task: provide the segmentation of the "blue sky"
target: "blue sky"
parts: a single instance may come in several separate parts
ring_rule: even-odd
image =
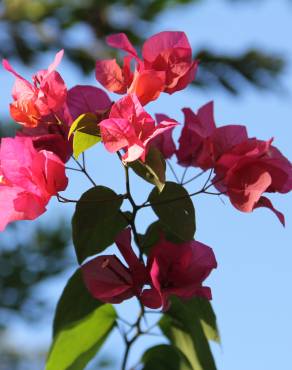
[[[290,360],[292,323],[292,295],[290,287],[292,279],[291,263],[292,259],[292,195],[284,196],[271,196],[275,206],[285,214],[287,227],[283,228],[273,214],[267,210],[261,209],[251,214],[243,214],[234,209],[226,198],[224,204],[216,197],[203,195],[194,198],[197,217],[197,239],[213,247],[218,261],[218,268],[207,281],[213,292],[213,304],[217,315],[222,341],[221,346],[212,346],[219,370],[291,370]],[[243,94],[235,99],[220,89],[203,91],[189,89],[171,96],[165,95],[147,107],[150,113],[163,112],[180,121],[182,117],[180,109],[186,106],[196,109],[209,100],[214,100],[216,121],[218,125],[237,123],[246,125],[250,135],[263,139],[275,138],[274,143],[288,158],[292,159],[292,45],[291,41],[292,27],[292,4],[287,0],[271,0],[230,5],[224,1],[207,0],[196,6],[192,5],[171,9],[158,19],[150,34],[164,30],[184,30],[195,49],[211,47],[218,52],[235,54],[256,46],[267,52],[275,51],[284,57],[289,62],[281,80],[283,91],[277,94],[267,91],[261,92],[246,84]],[[88,158],[89,169],[98,183],[112,187],[117,191],[123,191],[122,172],[117,161],[101,148],[91,149]],[[83,82],[95,84],[94,74],[84,80],[79,72],[65,60],[59,69],[69,86]],[[70,187],[65,195],[77,197],[91,185],[84,179],[80,179],[72,172]],[[62,205],[53,201],[47,213],[41,217],[40,222],[46,222],[54,217],[57,206],[60,213],[70,217],[73,210],[71,205]],[[143,338],[132,351],[130,362],[136,363],[146,345],[161,342],[158,338],[149,338],[146,342]],[[47,286],[46,294],[55,301],[64,283],[58,280],[58,289],[53,282]],[[138,225],[143,231],[153,218],[149,210],[138,219]],[[133,183],[136,198],[140,200],[146,185],[138,180]],[[24,341],[27,335],[30,343],[36,343],[35,331],[27,332],[22,326],[19,330]],[[10,88],[1,97],[1,113],[7,112]],[[104,348],[110,354],[114,345],[122,345],[114,334]],[[11,86],[13,79],[4,73],[0,73],[0,86]],[[135,310],[135,303],[129,302],[120,308],[124,314]],[[29,76],[33,72],[20,66],[19,71]],[[187,189],[191,191],[200,187],[200,183],[195,183]],[[49,339],[49,332],[43,335],[45,344]]]

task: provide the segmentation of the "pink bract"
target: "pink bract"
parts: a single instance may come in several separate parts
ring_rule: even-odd
[[[137,257],[131,247],[131,231],[129,228],[122,231],[118,236],[116,240],[116,243],[128,266],[127,268],[115,255],[103,255],[95,258],[84,264],[81,268],[85,284],[92,296],[105,302],[112,303],[119,303],[126,299],[136,296],[140,296],[143,285],[148,281],[148,274],[144,265]]]
[[[147,265],[150,275],[152,288],[144,290],[141,297],[143,304],[152,308],[158,308],[162,306],[164,310],[168,309],[170,296],[174,295],[186,299],[196,296],[203,297],[207,299],[211,299],[211,292],[210,288],[202,286],[203,282],[209,275],[212,270],[217,267],[215,256],[211,248],[197,241],[191,241],[179,244],[175,244],[165,240],[162,238],[157,244],[153,246],[148,259]]]
[[[68,90],[67,103],[68,108],[73,122],[77,118],[82,114],[87,113],[93,113],[98,115],[110,109],[112,103],[110,99],[106,93],[102,90],[96,87],[88,85],[77,85]]]
[[[43,151],[37,152],[33,145],[32,139],[27,137],[18,137],[14,138],[5,138],[1,140],[0,155],[0,189],[1,215],[0,230],[3,231],[8,223],[18,220],[30,220],[34,219],[46,211],[46,206],[52,196],[65,189],[67,185],[67,179],[65,175],[65,170],[63,162],[57,156],[51,152],[42,150]]]
[[[109,118],[100,122],[100,130],[102,139],[106,149],[112,153],[124,149],[125,153],[122,158],[127,162],[131,162],[140,158],[144,162],[149,147],[153,139],[171,129],[178,124],[172,120],[164,120],[156,125],[152,117],[144,110],[137,97],[133,94],[129,94],[118,101],[112,106],[110,113]]]
[[[205,170],[213,168],[217,159],[226,151],[230,149],[235,145],[247,139],[247,134],[245,126],[235,125],[229,125],[216,128],[214,117],[214,107],[213,102],[210,102],[200,108],[196,114],[189,108],[184,108],[183,111],[185,118],[185,122],[179,141],[179,147],[176,154],[180,165],[188,167],[189,166],[199,167]]]
[[[126,54],[122,69],[118,64],[115,59],[97,61],[96,66],[96,79],[106,88],[110,91],[121,94],[128,92],[136,94],[143,105],[158,98],[161,92],[165,92],[170,94],[183,89],[195,78],[198,62],[192,60],[192,50],[187,38],[183,32],[172,32],[168,31],[159,33],[149,38],[144,44],[142,50],[143,59],[140,59],[135,49],[128,39],[126,35],[122,33],[112,35],[107,38],[107,43],[111,46],[123,50]],[[131,61],[134,60],[136,65],[134,73],[131,69]]]
[[[162,154],[165,159],[169,159],[176,151],[176,146],[172,136],[172,133],[175,126],[169,130],[165,131],[160,135],[156,136],[151,142],[151,146],[153,146],[157,148]],[[156,121],[159,123],[165,121],[173,122],[177,124],[176,121],[163,114],[155,114]]]
[[[244,212],[250,212],[259,207],[269,207],[276,215],[282,224],[284,224],[284,217],[279,211],[275,210],[270,200],[262,196],[263,193],[270,192],[286,193],[292,190],[292,165],[282,154],[279,150],[271,145],[272,139],[266,142],[261,140],[253,139],[249,139],[237,145],[228,152],[221,156],[217,163],[215,168],[216,176],[214,179],[215,186],[221,191],[225,192],[229,197],[232,204],[238,209]]]
[[[63,50],[57,53],[53,62],[48,68],[47,70],[42,70],[36,73],[33,77],[33,83],[31,83],[18,74],[11,66],[8,61],[4,59],[2,63],[4,68],[15,76],[16,80],[13,88],[12,95],[14,102],[10,104],[10,112],[13,119],[17,122],[27,127],[35,127],[46,118],[48,121],[48,116],[56,114],[63,106],[65,103],[67,94],[67,90],[64,82],[59,73],[55,70],[60,62],[64,53]]]

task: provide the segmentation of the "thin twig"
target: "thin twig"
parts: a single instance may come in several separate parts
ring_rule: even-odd
[[[140,254],[139,256],[140,260],[143,260],[143,257],[142,248],[140,248],[140,244],[139,237],[136,227],[135,222],[136,215],[138,210],[138,208],[131,194],[130,186],[129,173],[129,169],[128,167],[125,163],[124,165],[126,181],[126,196],[132,206],[133,211],[132,212],[131,219],[130,217],[129,222],[131,226],[134,238],[136,244],[139,249]]]
[[[78,201],[76,200],[68,199],[64,197],[59,194],[56,194],[56,196],[59,202],[64,203],[77,203]]]
[[[56,195],[56,196],[59,202],[66,203],[87,203],[99,203],[110,202],[115,201],[119,199],[125,199],[127,198],[126,194],[121,194],[114,198],[103,199],[89,200],[82,200],[84,199],[75,200],[69,199],[64,197],[59,194]]]
[[[189,183],[198,178],[206,172],[205,170],[204,170],[200,172],[188,180],[184,182],[182,182],[182,185],[185,185]]]
[[[73,158],[75,157],[73,155],[72,158],[78,166],[80,169],[80,171],[84,173],[84,174],[89,180],[92,184],[94,186],[96,186],[96,184],[94,180],[92,178],[88,173],[85,167],[82,166],[77,159]]]
[[[182,173],[182,177],[180,183],[182,185],[183,185],[186,174],[189,168],[189,166],[187,166],[184,170],[183,175]]]
[[[206,191],[206,187],[210,180],[212,176],[213,172],[213,167],[210,171],[207,179],[203,186],[203,190],[204,188]],[[212,183],[211,186],[213,185]]]
[[[85,158],[85,154],[86,153],[82,152],[82,165],[85,170],[86,167]]]
[[[170,161],[168,160],[166,160],[166,162],[170,169],[172,173],[175,178],[177,183],[178,183],[180,182],[176,173],[174,170],[172,165]]]
[[[82,172],[80,169],[67,166],[65,168],[66,170],[70,170],[80,172]]]
[[[190,193],[187,195],[185,195],[161,201],[153,202],[151,203],[147,201],[147,202],[140,205],[137,205],[138,209],[138,210],[142,208],[149,207],[155,205],[165,204],[168,203],[173,202],[190,197],[201,194],[220,195],[225,193],[215,193],[207,192],[208,189],[216,183],[222,181],[222,179],[219,179],[215,182],[213,182],[208,185],[207,185],[212,175],[212,170],[209,175],[207,180],[202,188],[196,192]]]
[[[119,316],[120,317],[116,318],[125,324],[132,327],[134,325],[123,318]]]
[[[128,199],[132,207],[132,214],[130,218],[129,218],[124,215],[124,216],[127,220],[131,226],[135,242],[140,252],[140,257],[139,255],[140,260],[143,260],[143,256],[142,249],[140,246],[139,236],[136,228],[135,221],[136,216],[137,212],[139,209],[132,196],[130,187],[129,168],[127,164],[122,160],[122,156],[120,152],[118,150],[117,154],[119,158],[123,165],[125,172],[126,187],[126,191],[125,198]]]
[[[137,329],[135,334],[130,340],[125,337],[124,338],[126,347],[123,359],[122,366],[121,370],[126,370],[126,367],[128,358],[130,351],[131,348],[133,344],[143,332],[142,333],[141,326],[141,322],[144,315],[144,307],[140,302],[141,309],[140,313],[136,321],[136,323],[132,326]]]

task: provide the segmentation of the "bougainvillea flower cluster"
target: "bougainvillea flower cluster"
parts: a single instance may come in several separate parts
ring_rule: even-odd
[[[210,102],[200,108],[196,114],[189,108],[184,108],[183,111],[185,119],[184,126],[179,141],[179,147],[177,151],[178,164],[186,167],[190,166],[199,167],[205,170],[213,168],[216,161],[221,155],[230,149],[235,145],[248,138],[245,126],[233,125],[222,126],[217,128],[214,119],[214,106],[213,102]]]
[[[171,303],[171,296],[177,296],[184,300],[196,297],[211,299],[211,289],[203,285],[205,280],[217,265],[212,249],[194,239],[195,226],[192,218],[190,225],[193,233],[168,239],[163,227],[158,237],[146,254],[139,242],[144,239],[135,230],[135,214],[145,206],[151,205],[156,215],[160,215],[159,204],[151,203],[151,195],[139,208],[130,195],[128,169],[132,168],[139,176],[157,186],[157,191],[163,194],[165,182],[165,161],[176,155],[178,165],[184,168],[196,167],[209,172],[209,184],[228,197],[235,208],[246,213],[260,207],[270,208],[284,225],[284,215],[276,209],[264,193],[287,193],[292,190],[292,165],[272,144],[272,140],[264,141],[249,137],[245,126],[236,124],[216,126],[214,118],[214,102],[209,102],[195,112],[191,108],[183,107],[184,123],[180,125],[180,118],[174,119],[163,113],[156,114],[154,119],[145,108],[148,103],[157,99],[162,92],[172,94],[185,88],[194,80],[198,64],[192,55],[192,49],[184,32],[160,32],[144,42],[141,58],[126,35],[121,33],[109,36],[106,41],[111,47],[121,50],[125,53],[121,67],[115,59],[97,61],[95,73],[97,81],[109,91],[125,96],[113,102],[104,90],[96,86],[78,85],[68,89],[60,74],[56,70],[63,56],[63,50],[57,53],[53,62],[48,68],[33,75],[32,83],[20,76],[11,66],[7,60],[3,60],[3,67],[15,76],[10,113],[12,118],[22,126],[14,138],[2,138],[0,150],[0,230],[4,230],[8,223],[18,220],[32,220],[45,212],[47,204],[53,195],[66,202],[59,193],[67,188],[65,164],[73,155],[79,171],[83,173],[95,184],[83,165],[78,162],[74,146],[80,144],[78,155],[85,150],[101,141],[108,153],[117,153],[126,171],[126,194],[116,197],[112,202],[118,202],[128,198],[133,209],[128,215],[119,208],[116,221],[106,227],[114,230],[110,238],[107,230],[101,230],[100,236],[95,230],[92,236],[84,236],[81,243],[97,239],[101,245],[90,245],[91,253],[77,252],[85,285],[93,297],[103,302],[118,303],[136,296],[141,304],[149,308],[167,310]],[[99,253],[115,242],[121,255]],[[182,127],[177,148],[172,135],[175,129]],[[190,196],[183,187],[183,179],[175,185],[180,186],[180,194],[186,194],[192,207]],[[183,208],[182,217],[190,216],[189,209]],[[133,249],[130,241],[133,233],[137,249]],[[76,206],[90,200],[81,197]],[[104,203],[99,204],[94,197],[97,207],[104,207]],[[90,219],[85,228],[87,233],[90,222],[95,221]],[[91,258],[85,261],[80,255]],[[72,146],[72,133],[75,141]],[[110,188],[107,193],[114,193]]]
[[[261,195],[266,192],[286,193],[292,190],[292,167],[290,162],[283,156],[279,150],[272,146],[272,139],[266,142],[255,138],[249,138],[245,126],[239,125],[229,125],[216,127],[214,119],[213,102],[209,102],[194,113],[190,108],[184,108],[185,123],[179,141],[179,147],[176,153],[179,164],[186,167],[190,166],[199,167],[204,170],[213,169],[216,175],[212,181],[220,192],[227,195],[234,206],[241,211],[250,212],[259,207],[267,207],[273,211],[284,226],[285,222],[284,215],[273,207],[271,201]]]
[[[122,157],[124,161],[131,162],[140,158],[144,162],[147,151],[153,140],[161,135],[165,134],[167,131],[172,130],[177,123],[173,120],[168,119],[161,121],[156,125],[154,120],[143,108],[135,94],[128,94],[123,98],[116,102],[112,107],[108,119],[101,121],[99,125],[102,139],[107,150],[111,152],[116,152],[124,148],[126,152]]]
[[[292,190],[292,167],[290,162],[283,156],[279,150],[272,146],[272,140],[266,141],[254,139],[247,139],[222,155],[217,162],[215,168],[216,175],[214,179],[215,186],[221,191],[227,194],[232,204],[238,209],[245,212],[250,212],[254,209],[260,207],[268,207],[277,215],[282,224],[285,223],[283,215],[274,209],[271,202],[261,195],[266,192],[271,193],[277,192],[280,193],[287,193]]]
[[[107,38],[107,43],[111,46],[123,50],[126,54],[123,67],[120,67],[115,59],[97,61],[96,66],[96,79],[108,90],[119,94],[132,93],[136,94],[142,105],[144,105],[158,98],[161,92],[165,92],[170,94],[183,89],[194,79],[198,63],[196,60],[192,60],[192,50],[187,38],[183,32],[161,32],[149,38],[144,44],[142,48],[142,59],[138,56],[137,52],[124,33],[112,35]],[[135,62],[135,70],[131,71],[131,63],[133,59]]]
[[[94,297],[105,302],[114,303],[119,303],[124,300],[132,297],[137,296],[145,306],[156,309],[161,307],[165,310],[169,305],[169,298],[172,294],[185,299],[197,296],[211,299],[211,293],[210,288],[201,286],[203,282],[217,265],[215,257],[211,248],[199,242],[194,241],[178,244],[171,243],[163,238],[152,247],[146,266],[138,259],[133,250],[131,244],[131,230],[129,228],[124,230],[117,236],[116,243],[118,248],[128,265],[127,267],[114,255],[104,255],[96,257],[83,265],[82,270],[85,282],[88,289]],[[147,285],[152,287],[143,289]]]
[[[10,112],[13,119],[17,122],[27,127],[35,127],[43,120],[45,121],[50,119],[50,116],[58,112],[62,107],[66,101],[67,89],[63,80],[59,73],[55,70],[61,61],[64,52],[62,50],[57,53],[53,63],[45,70],[38,71],[32,78],[33,83],[31,83],[18,74],[11,66],[7,60],[3,60],[3,65],[5,69],[13,74],[16,78],[12,94],[14,102],[10,104]]]
[[[148,260],[147,266],[150,276],[151,289],[145,289],[142,294],[141,299],[143,303],[151,308],[158,308],[162,306],[166,310],[169,306],[169,298],[173,295],[186,299],[195,296],[211,300],[211,291],[209,287],[202,286],[204,280],[208,277],[212,270],[217,267],[215,256],[211,248],[197,241],[192,240],[188,242],[178,244],[172,243],[162,238],[159,242],[152,247]]]
[[[126,262],[128,267],[124,265],[116,255],[104,255],[96,257],[83,265],[82,270],[84,277],[85,283],[88,289],[94,297],[105,302],[114,303],[119,303],[126,299],[136,296],[140,296],[147,274],[146,266],[137,258],[131,246],[131,233],[130,229],[125,229],[117,236],[116,243],[118,248]]]

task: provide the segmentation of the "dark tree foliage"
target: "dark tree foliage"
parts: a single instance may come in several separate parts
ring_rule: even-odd
[[[36,226],[29,234],[25,224],[13,224],[8,227],[5,233],[0,234],[0,352],[0,370],[17,370],[36,369],[40,368],[45,354],[37,351],[33,352],[33,357],[25,355],[23,349],[19,347],[19,351],[9,345],[6,340],[6,332],[15,321],[20,322],[25,322],[30,325],[42,321],[47,314],[52,315],[52,308],[49,301],[45,298],[46,294],[40,295],[37,291],[37,287],[48,279],[59,274],[71,266],[74,260],[69,253],[70,250],[69,245],[71,241],[68,237],[70,234],[70,226],[63,221],[59,221],[58,223],[49,227],[45,226]]]
[[[116,32],[125,32],[138,48],[144,40],[144,34],[148,33],[158,16],[162,14],[167,8],[193,3],[198,3],[204,0],[85,0],[81,1],[53,0],[4,0],[0,8],[0,55],[10,58],[17,58],[26,64],[31,64],[40,53],[48,50],[53,51],[62,48],[66,48],[66,53],[72,62],[82,69],[84,73],[92,72],[96,59],[108,57],[114,53],[105,46],[104,39],[106,35]],[[259,50],[248,50],[240,55],[222,55],[215,53],[211,50],[196,50],[194,45],[195,56],[201,60],[200,72],[195,87],[206,87],[221,86],[231,93],[236,94],[240,92],[242,79],[259,88],[272,88],[276,85],[275,81],[284,67],[284,61],[275,55],[267,54]],[[73,35],[76,30],[79,35],[78,39]],[[253,6],[254,1],[249,0],[249,6]],[[229,0],[230,3],[235,3],[240,0]]]
[[[11,224],[5,233],[1,235],[0,242],[1,253],[0,254],[0,287],[1,305],[0,310],[9,310],[11,314],[16,313],[20,313],[27,319],[34,320],[38,319],[37,308],[41,306],[41,311],[46,303],[33,292],[36,284],[52,276],[63,272],[65,267],[70,267],[73,261],[72,257],[70,258],[67,247],[70,243],[70,227],[63,221],[56,226],[49,228],[42,226],[37,227],[29,237],[22,235],[24,230],[16,224]],[[5,322],[1,322],[0,316],[0,323],[5,326]]]

